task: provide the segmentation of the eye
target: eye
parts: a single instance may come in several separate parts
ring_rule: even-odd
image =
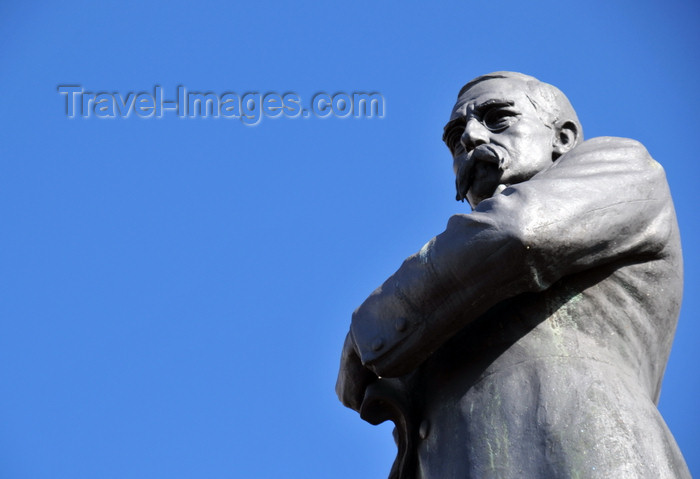
[[[483,115],[482,120],[483,125],[490,130],[495,131],[500,131],[506,129],[517,121],[519,114],[506,108],[491,108]]]

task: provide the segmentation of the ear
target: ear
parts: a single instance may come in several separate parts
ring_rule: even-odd
[[[557,124],[555,127],[555,131],[556,131],[553,143],[553,150],[552,159],[555,160],[560,156],[572,149],[577,144],[579,137],[579,129],[575,123],[567,120]]]

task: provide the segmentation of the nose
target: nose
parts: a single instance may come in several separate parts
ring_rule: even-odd
[[[461,142],[465,149],[469,151],[482,144],[485,144],[489,142],[488,130],[479,122],[475,119],[471,118],[467,123],[464,131],[461,137]]]

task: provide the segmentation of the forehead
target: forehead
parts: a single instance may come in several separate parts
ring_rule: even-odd
[[[460,95],[452,111],[450,120],[466,116],[468,108],[478,106],[492,100],[502,100],[506,102],[512,102],[515,108],[519,109],[523,113],[530,113],[537,114],[526,93],[526,84],[521,80],[509,78],[495,78],[482,81],[478,83]]]

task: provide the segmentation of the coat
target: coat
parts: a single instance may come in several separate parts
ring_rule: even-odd
[[[397,477],[430,479],[615,478],[690,478],[686,464],[656,405],[678,318],[682,292],[682,259],[676,218],[664,171],[637,141],[606,137],[584,141],[534,177],[480,203],[471,214],[452,216],[445,231],[430,241],[367,299],[353,315],[350,335],[363,364],[382,379],[368,389],[362,416],[374,423],[390,417],[397,423],[400,449],[393,473]]]

